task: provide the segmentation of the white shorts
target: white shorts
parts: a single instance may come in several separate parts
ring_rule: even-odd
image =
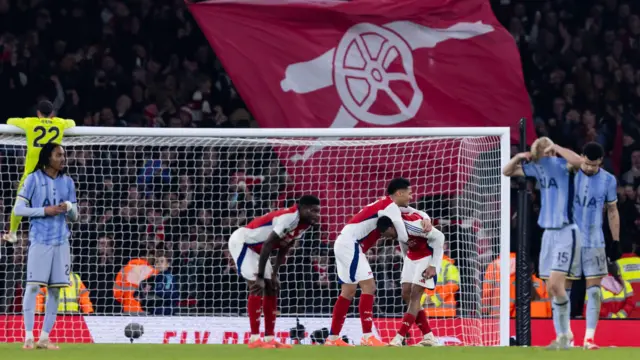
[[[251,281],[255,281],[257,277],[259,261],[259,254],[250,249],[248,245],[245,242],[245,236],[246,228],[240,228],[233,232],[229,240],[229,250],[238,270],[239,275],[245,279]],[[272,275],[272,267],[269,259],[264,270],[264,279],[271,279]]]
[[[401,276],[401,283],[409,283],[418,285],[431,290],[435,289],[437,282],[437,275],[440,271],[436,266],[436,277],[429,279],[425,279],[423,276],[423,272],[427,269],[432,258],[432,256],[428,256],[417,260],[412,260],[407,257],[404,257],[403,266]]]
[[[569,279],[579,279],[582,273],[581,250],[581,235],[577,225],[572,224],[559,229],[546,229],[543,234],[539,264],[539,270],[540,278],[548,279],[552,271],[565,273]]]
[[[341,234],[334,244],[334,252],[339,282],[347,284],[356,284],[362,281],[374,278],[373,277],[373,273],[366,257],[358,243],[350,239],[344,239]]]
[[[586,247],[582,247],[581,251],[582,267],[582,272],[585,278],[598,278],[606,276],[608,273],[607,261],[605,248]]]

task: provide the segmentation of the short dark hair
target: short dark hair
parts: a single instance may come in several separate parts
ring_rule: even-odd
[[[632,253],[633,251],[633,243],[629,241],[621,241],[621,251],[624,253]]]
[[[303,195],[298,201],[298,205],[301,206],[311,206],[320,205],[320,199],[313,195]]]
[[[604,150],[602,146],[598,143],[596,142],[589,142],[584,146],[583,150],[583,154],[585,157],[591,161],[595,161],[603,158],[604,156]]]
[[[52,115],[54,111],[54,109],[53,105],[50,101],[46,100],[41,100],[37,105],[37,111],[41,113],[43,116],[48,117]]]
[[[390,195],[394,194],[396,191],[401,190],[408,189],[411,185],[410,186],[410,181],[404,178],[400,177],[392,180],[391,181],[388,186],[387,190],[387,194]]]
[[[35,167],[34,171],[40,170],[44,171],[46,167],[50,165],[50,159],[54,150],[58,147],[61,147],[61,145],[54,143],[45,143],[40,152],[38,162]]]
[[[377,230],[381,233],[385,232],[385,231],[391,227],[393,227],[393,223],[391,219],[387,216],[380,216],[377,222]]]

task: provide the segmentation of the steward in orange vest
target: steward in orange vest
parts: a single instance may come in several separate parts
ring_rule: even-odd
[[[135,297],[135,293],[141,282],[152,276],[156,275],[157,272],[147,259],[141,258],[132,259],[132,260],[120,270],[116,276],[113,291],[115,300],[122,304],[123,312],[128,313],[140,313],[144,312],[139,302]]]

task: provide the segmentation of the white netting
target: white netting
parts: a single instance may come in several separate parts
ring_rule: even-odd
[[[82,136],[65,138],[69,173],[76,181],[81,219],[72,226],[73,270],[87,287],[94,317],[60,316],[52,337],[57,341],[129,342],[122,330],[131,322],[143,324],[146,330],[139,342],[243,342],[250,328],[245,314],[247,294],[244,280],[238,277],[226,245],[231,232],[257,216],[287,205],[306,192],[319,196],[322,201],[322,224],[305,235],[281,270],[279,303],[278,336],[286,337],[297,316],[308,332],[330,326],[331,309],[339,291],[330,243],[351,215],[383,194],[388,180],[400,175],[410,179],[417,197],[414,206],[430,213],[446,236],[448,254],[456,271],[438,276],[442,292],[426,295],[429,314],[445,316],[429,319],[435,333],[449,343],[496,345],[500,342],[497,316],[490,316],[486,307],[500,305],[499,291],[482,293],[483,270],[499,253],[501,217],[501,202],[499,137],[430,138],[377,138],[341,140],[179,137]],[[172,317],[136,315],[122,310],[135,308],[135,292],[121,302],[114,298],[115,275],[133,258],[152,258],[158,247],[167,250],[179,290]],[[3,244],[0,266],[0,315],[0,341],[22,341],[21,298],[25,266],[28,219],[23,220],[18,244]],[[374,327],[384,340],[394,335],[404,309],[399,282],[402,260],[397,246],[380,244],[368,254],[377,282]],[[7,229],[24,157],[24,136],[0,135],[1,224]],[[359,340],[361,332],[355,300],[343,332],[353,340]],[[310,159],[294,161],[294,155],[303,153],[312,144],[315,148]]]

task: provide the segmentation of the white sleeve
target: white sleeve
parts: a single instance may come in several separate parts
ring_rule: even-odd
[[[429,244],[433,250],[432,259],[431,257],[430,266],[439,267],[442,262],[443,257],[444,253],[443,244],[444,246],[445,237],[443,233],[439,230],[434,227],[429,233],[427,238]]]
[[[35,208],[30,207],[29,201],[21,196],[19,196],[16,201],[14,208],[14,214],[18,216],[27,217],[45,217],[45,207]]]
[[[411,214],[412,213],[418,213],[423,219],[427,219],[430,220],[430,218],[426,212],[419,210],[416,209],[409,206],[405,207],[400,207],[401,213]]]
[[[298,213],[291,213],[287,214],[284,214],[273,219],[273,232],[275,232],[278,237],[283,238],[285,235],[296,227],[298,222]]]
[[[391,203],[393,204],[388,205],[385,209],[381,211],[381,215],[388,216],[392,221],[397,234],[397,238],[399,242],[408,242],[408,236],[404,221],[399,207],[395,203]]]

